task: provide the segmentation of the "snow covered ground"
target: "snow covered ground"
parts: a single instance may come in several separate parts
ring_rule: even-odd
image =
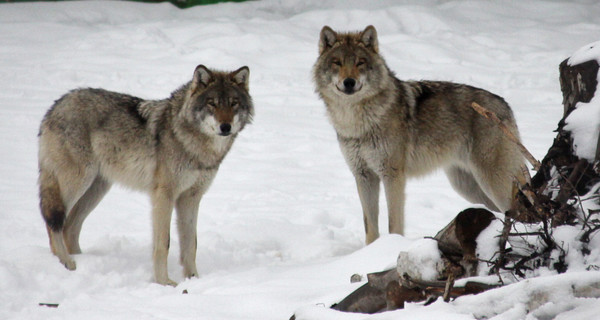
[[[309,73],[317,55],[318,33],[324,24],[340,30],[361,30],[370,23],[377,27],[382,55],[401,79],[451,80],[484,88],[505,97],[514,110],[523,140],[534,156],[541,159],[551,144],[562,109],[557,64],[581,47],[597,40],[600,33],[600,6],[594,1],[458,1],[266,0],[234,4],[223,4],[180,10],[170,5],[121,2],[0,3],[0,307],[0,319],[287,319],[297,310],[299,319],[468,319],[498,315],[495,319],[523,319],[530,310],[529,318],[596,319],[600,309],[599,301],[569,290],[600,279],[600,272],[573,272],[558,276],[549,271],[538,278],[450,303],[437,302],[427,307],[415,303],[402,310],[372,316],[340,313],[325,309],[361,285],[348,282],[351,274],[374,272],[393,266],[399,252],[421,237],[434,234],[469,204],[455,193],[441,172],[409,183],[407,190],[407,237],[387,235],[365,248],[361,209],[352,177],[341,156],[332,127],[327,122],[323,105],[314,92]],[[256,109],[255,122],[240,135],[200,206],[198,262],[200,278],[185,281],[180,272],[177,237],[173,237],[169,261],[170,277],[181,284],[175,288],[152,284],[150,215],[148,196],[115,187],[85,222],[81,238],[83,254],[75,257],[79,269],[69,273],[49,251],[45,227],[38,210],[37,185],[37,132],[40,120],[54,100],[75,87],[99,87],[149,98],[163,98],[191,77],[194,67],[201,63],[211,67],[232,70],[247,64],[251,71],[250,86]],[[523,301],[549,287],[557,288],[541,305],[531,305]],[[382,200],[381,232],[386,234],[386,206]],[[39,303],[60,303],[60,308],[39,307]]]

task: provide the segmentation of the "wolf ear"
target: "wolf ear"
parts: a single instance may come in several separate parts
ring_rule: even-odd
[[[234,83],[244,87],[246,91],[249,91],[249,68],[246,66],[244,66],[231,73],[231,77]]]
[[[360,41],[366,46],[364,47],[370,48],[376,53],[378,53],[378,45],[377,32],[374,26],[370,25],[365,28],[365,29],[360,35]]]
[[[337,33],[334,31],[328,26],[324,26],[321,31],[320,34],[319,50],[319,54],[321,54],[327,49],[332,47],[337,40]]]
[[[203,88],[207,86],[211,81],[213,77],[212,73],[206,66],[202,65],[198,65],[195,70],[192,82],[192,91],[196,91],[197,89],[201,87]]]

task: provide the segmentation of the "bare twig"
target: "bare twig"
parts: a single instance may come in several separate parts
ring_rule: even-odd
[[[494,267],[492,267],[492,271],[494,271],[498,277],[500,282],[500,283],[504,284],[502,278],[500,274],[500,270],[505,268],[507,261],[506,255],[507,251],[506,245],[508,241],[509,234],[512,228],[513,224],[513,220],[509,217],[505,217],[503,222],[504,224],[502,233],[500,239],[499,243],[499,247],[498,258],[496,259],[496,263]]]
[[[580,241],[586,243],[586,244],[589,243],[590,239],[590,235],[600,229],[600,225],[595,225],[595,226],[589,229],[580,237]]]
[[[576,192],[576,187],[583,176],[588,165],[589,165],[586,160],[582,159],[577,162],[574,167],[569,177],[565,177],[563,185],[558,195],[555,200],[560,203],[565,203],[570,197],[572,192]],[[577,195],[578,199],[579,197],[578,193]]]
[[[532,165],[537,172],[542,164],[536,159],[533,156],[523,145],[497,116],[496,114],[483,107],[474,101],[470,106],[481,115],[495,123],[507,137],[511,141],[517,145],[520,150],[526,158]]]
[[[445,289],[443,295],[443,300],[446,302],[450,302],[451,292],[454,286],[454,282],[455,278],[453,274],[450,274],[446,282]]]
[[[590,228],[590,226],[589,224],[594,222],[595,221],[590,219],[592,219],[592,215],[600,213],[600,210],[596,209],[590,209],[589,208],[587,216],[585,213],[585,210],[582,210],[582,214],[584,215],[583,224],[584,224],[584,228]],[[580,200],[583,201],[588,199],[583,199],[585,200]],[[598,219],[595,220],[598,221]]]
[[[541,236],[545,234],[542,232],[516,232],[514,233],[509,233],[508,236],[514,237],[519,236],[523,237],[524,236]]]

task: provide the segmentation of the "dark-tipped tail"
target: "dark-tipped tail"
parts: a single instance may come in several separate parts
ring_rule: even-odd
[[[40,195],[40,207],[41,213],[49,229],[53,231],[60,231],[63,229],[66,218],[66,209],[63,203],[58,182],[55,176],[41,169],[39,181]]]
[[[40,168],[39,188],[40,186],[40,207],[42,215],[46,223],[49,237],[51,250],[59,259],[62,264],[69,270],[76,270],[76,263],[69,255],[66,248],[63,237],[63,228],[65,224],[66,216],[66,209],[61,196],[59,183],[56,177],[52,174]]]

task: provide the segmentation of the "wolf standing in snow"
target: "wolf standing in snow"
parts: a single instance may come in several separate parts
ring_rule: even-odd
[[[232,73],[213,71],[200,64],[194,71],[193,80],[174,91],[168,99],[152,101],[100,89],[80,89],[72,91],[55,102],[42,121],[39,134],[39,180],[41,213],[46,223],[52,251],[68,269],[74,270],[77,266],[69,254],[80,253],[79,237],[83,221],[105,195],[113,182],[148,192],[152,203],[153,247],[154,280],[161,284],[176,285],[168,276],[167,265],[172,209],[176,209],[181,252],[180,257],[185,277],[197,276],[196,262],[196,228],[199,202],[213,180],[222,161],[239,133],[252,119],[253,106],[249,92],[249,69],[245,66]]]
[[[326,25],[320,32],[319,56],[312,70],[317,92],[325,103],[328,115],[336,131],[341,150],[355,178],[364,216],[367,245],[378,238],[379,185],[382,180],[388,207],[390,232],[402,234],[404,227],[405,186],[407,178],[426,174],[440,167],[444,169],[454,189],[470,202],[485,204],[489,209],[506,211],[511,206],[513,178],[522,175],[523,157],[515,144],[507,139],[497,126],[474,111],[470,106],[474,101],[495,113],[517,138],[518,130],[511,109],[502,98],[484,90],[465,85],[438,81],[402,81],[396,78],[379,53],[376,29],[370,25],[363,32],[337,33]]]

